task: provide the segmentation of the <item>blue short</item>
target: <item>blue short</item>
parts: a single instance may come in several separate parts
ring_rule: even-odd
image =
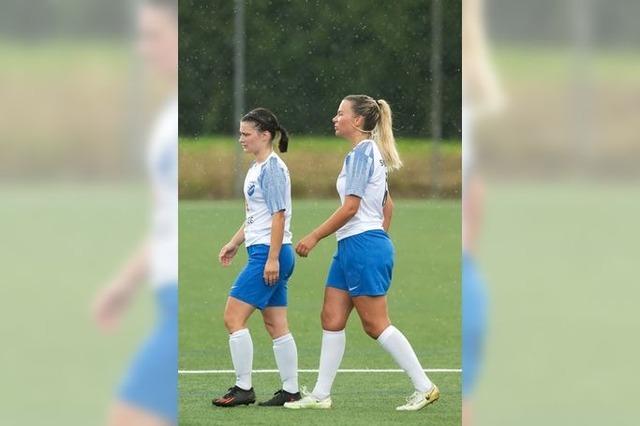
[[[371,230],[342,239],[338,243],[338,247],[329,270],[326,286],[346,291],[353,297],[360,296],[380,296],[386,294],[391,284],[394,261],[394,247],[386,232],[382,230]]]
[[[175,423],[177,422],[177,390],[178,318],[178,284],[172,283],[158,288],[155,294],[157,305],[157,317],[156,324],[152,332],[135,356],[118,391],[118,398],[122,401]]]
[[[462,342],[463,396],[468,396],[475,388],[483,356],[486,327],[487,307],[486,287],[473,259],[468,253],[464,253],[462,263]]]
[[[236,279],[230,291],[229,295],[244,302],[254,306],[261,310],[267,307],[283,307],[287,306],[287,289],[288,281],[293,272],[295,264],[295,259],[293,250],[291,244],[283,244],[279,254],[280,274],[279,281],[274,285],[268,285],[263,278],[264,269],[266,264],[270,246],[262,244],[248,246],[248,263],[240,273]]]

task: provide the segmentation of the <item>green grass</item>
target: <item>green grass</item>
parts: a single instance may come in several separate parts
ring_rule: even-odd
[[[232,374],[217,378],[211,375],[180,377],[180,390],[182,401],[180,416],[180,425],[240,424],[245,425],[291,425],[295,424],[314,425],[338,425],[407,424],[460,425],[460,374],[432,374],[430,378],[436,381],[443,395],[437,403],[418,412],[398,413],[393,408],[404,401],[403,396],[408,395],[409,389],[403,374],[397,373],[379,373],[371,374],[339,373],[336,379],[333,391],[333,406],[331,410],[311,410],[293,411],[278,407],[266,408],[252,406],[229,409],[213,407],[210,401],[213,394],[218,389],[220,394],[233,379]],[[259,401],[268,399],[271,395],[270,389],[277,389],[281,386],[277,374],[256,374],[253,383]],[[314,384],[317,373],[301,373],[300,377],[301,383]]]
[[[68,70],[87,69],[105,69],[119,70],[126,66],[131,59],[131,48],[127,40],[116,41],[92,40],[81,41],[57,39],[46,43],[32,42],[19,42],[0,39],[0,64],[4,75],[20,75],[24,77],[49,77],[53,74],[64,77]]]
[[[122,322],[120,330],[112,335],[102,335],[91,320],[89,307],[98,289],[112,277],[130,252],[145,234],[147,228],[145,223],[147,191],[143,185],[119,184],[110,185],[87,184],[2,184],[0,190],[3,207],[0,211],[0,220],[3,224],[0,251],[2,262],[2,285],[0,289],[0,333],[3,337],[0,359],[4,367],[0,392],[3,408],[0,412],[0,425],[99,425],[105,423],[107,408],[114,396],[114,392],[132,356],[151,327],[153,318],[153,303],[151,290],[143,285]]]
[[[397,253],[394,281],[388,296],[391,320],[409,338],[425,368],[460,368],[460,307],[459,278],[460,204],[456,201],[397,200],[391,232]],[[291,413],[278,409],[241,408],[232,410],[217,409],[211,406],[210,399],[224,392],[232,383],[233,375],[180,375],[180,425],[217,424],[232,420],[242,424],[272,424],[302,421],[311,424],[322,422],[361,424],[400,422],[411,424],[456,425],[460,423],[460,373],[434,373],[430,376],[440,387],[443,395],[439,403],[422,412],[400,415],[393,408],[411,393],[410,381],[403,373],[365,374],[342,373],[337,376],[334,391],[334,408],[329,412]],[[230,285],[246,261],[246,254],[241,251],[230,268],[222,268],[216,261],[217,252],[243,221],[243,203],[239,201],[181,201],[180,207],[180,339],[179,365],[182,370],[232,368],[222,314]],[[326,271],[335,247],[335,239],[331,237],[322,241],[308,259],[297,258],[297,265],[289,287],[289,323],[298,345],[300,368],[317,368],[320,348],[321,330],[319,318]],[[355,313],[350,320],[347,332],[347,348],[341,368],[397,368],[389,355],[362,331]],[[329,215],[337,206],[337,201],[305,201],[295,202],[292,226],[295,241]],[[254,369],[275,369],[270,340],[257,312],[249,322],[255,347]],[[278,388],[277,374],[261,374],[254,377],[258,399],[265,399]],[[301,374],[301,384],[312,387],[317,374]]]
[[[310,136],[291,134],[290,146],[291,150],[298,150],[308,152],[325,152],[329,150],[345,155],[350,149],[349,142],[337,137],[327,136]],[[194,151],[201,150],[207,150],[212,146],[219,146],[224,147],[237,148],[238,145],[233,136],[227,136],[217,135],[215,136],[192,138],[184,137],[180,138],[180,145],[182,149],[187,146]],[[432,141],[426,138],[398,138],[397,143],[400,150],[410,153],[427,153],[431,152],[433,148]],[[444,154],[451,154],[453,155],[461,153],[461,145],[460,140],[444,140],[439,146],[440,151]]]
[[[609,84],[634,83],[639,82],[640,62],[640,56],[636,50],[624,49],[593,49],[583,63],[572,46],[556,46],[550,47],[531,45],[507,45],[494,45],[491,59],[495,62],[499,76],[515,82],[530,81],[539,81],[547,83],[559,83],[566,84],[567,80],[573,80],[577,74],[586,72],[597,81],[604,81]]]
[[[490,297],[490,307],[485,357],[474,403],[477,425],[631,425],[638,425],[636,368],[640,354],[640,345],[637,338],[639,289],[637,267],[638,239],[637,220],[640,215],[640,191],[633,181],[602,183],[592,181],[506,182],[488,181],[485,217],[479,249],[480,263]]]

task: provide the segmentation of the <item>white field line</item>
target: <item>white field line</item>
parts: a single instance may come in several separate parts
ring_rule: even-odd
[[[343,373],[400,373],[405,371],[398,369],[339,369],[338,372]],[[230,374],[235,373],[235,370],[178,370],[178,374]],[[425,369],[425,373],[461,373],[462,369],[451,369],[444,368],[440,369]],[[276,369],[260,369],[256,370],[253,370],[253,373],[277,373],[280,371]],[[318,369],[299,369],[298,372],[303,373],[317,373]]]

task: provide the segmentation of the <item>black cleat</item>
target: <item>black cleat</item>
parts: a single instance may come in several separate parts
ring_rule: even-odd
[[[259,406],[283,406],[287,402],[292,402],[300,400],[301,396],[300,392],[290,393],[282,389],[274,393],[274,396],[270,400],[258,403]]]
[[[218,398],[212,400],[212,404],[221,407],[231,407],[241,405],[247,405],[255,403],[256,399],[255,397],[255,393],[253,389],[245,390],[236,386],[231,387],[233,388],[229,388],[228,393],[222,397]]]

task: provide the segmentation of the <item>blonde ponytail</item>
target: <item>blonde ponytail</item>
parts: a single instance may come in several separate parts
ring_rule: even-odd
[[[348,95],[343,99],[351,102],[354,114],[364,117],[364,124],[361,129],[355,128],[364,133],[371,133],[373,139],[378,147],[389,170],[399,169],[402,165],[396,146],[392,128],[392,114],[390,106],[385,100],[381,99],[377,101],[369,96],[365,95]]]
[[[392,112],[388,103],[385,100],[381,99],[377,101],[380,112],[379,119],[373,131],[373,137],[379,148],[389,171],[401,168],[403,164],[399,156],[396,146],[392,126]]]

